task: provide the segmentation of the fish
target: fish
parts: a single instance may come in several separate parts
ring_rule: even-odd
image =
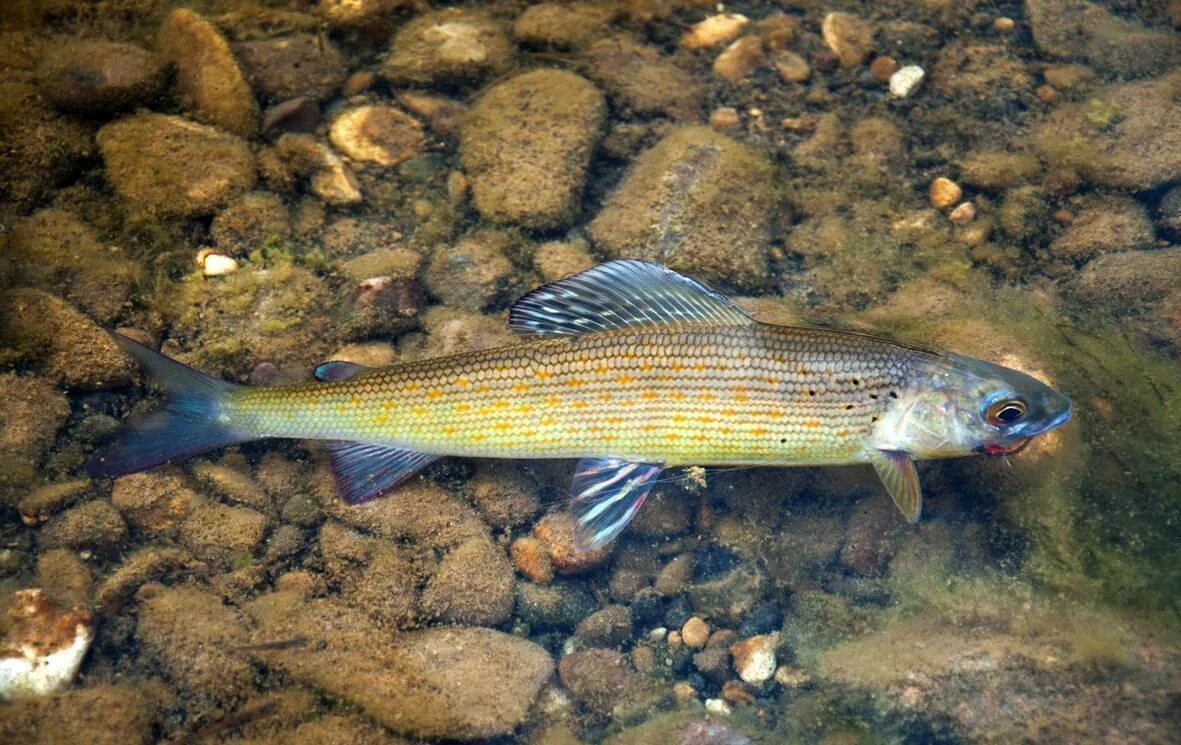
[[[702,283],[654,263],[621,258],[534,289],[511,305],[507,324],[525,338],[520,344],[374,368],[332,360],[316,367],[312,383],[252,388],[211,377],[118,334],[117,344],[161,383],[166,396],[154,411],[129,419],[113,442],[92,456],[86,466],[94,477],[115,477],[238,443],[269,438],[319,439],[328,449],[339,496],[350,505],[366,501],[399,486],[441,456],[579,459],[569,494],[577,551],[603,548],[627,526],[665,470],[680,466],[819,466],[870,463],[901,514],[912,523],[920,518],[923,497],[914,461],[983,454],[1004,457],[1071,419],[1071,400],[1030,375],[982,360],[861,331],[761,323]]]

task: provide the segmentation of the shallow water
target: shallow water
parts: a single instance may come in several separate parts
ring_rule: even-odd
[[[431,8],[412,0],[172,3],[165,0],[20,0],[0,6],[0,562],[0,604],[16,609],[18,590],[41,589],[35,620],[6,615],[0,665],[67,646],[78,633],[94,637],[76,674],[63,673],[60,691],[0,702],[0,741],[415,742],[426,740],[558,743],[1172,742],[1181,730],[1181,618],[1181,148],[1181,7],[1175,2],[781,2],[726,5],[653,0],[569,4],[477,3]],[[389,496],[352,508],[336,500],[325,454],[308,443],[254,442],[114,481],[87,478],[82,462],[154,394],[100,329],[119,328],[203,371],[258,385],[303,381],[326,358],[381,365],[512,343],[504,321],[511,300],[535,286],[619,256],[651,259],[707,282],[762,320],[868,328],[990,360],[1041,377],[1074,400],[1074,420],[1007,459],[968,458],[920,464],[924,519],[907,525],[866,468],[671,470],[616,544],[590,557],[574,555],[563,503],[574,462],[443,459]],[[925,76],[909,90],[894,72],[914,64]]]

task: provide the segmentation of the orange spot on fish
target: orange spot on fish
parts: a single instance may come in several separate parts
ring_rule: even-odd
[[[508,401],[502,399],[491,402],[490,406],[495,409],[507,409],[510,405]]]
[[[453,406],[453,411],[458,414],[462,414],[467,413],[471,410],[471,405],[463,403],[458,403]]]
[[[580,400],[576,400],[571,402],[570,406],[574,409],[581,410],[586,408],[589,404],[585,401]]]
[[[634,377],[627,375],[620,375],[615,380],[618,384],[623,385],[629,385],[635,381]]]
[[[653,391],[644,391],[640,393],[640,397],[645,400],[654,400],[658,398],[658,394]]]
[[[375,423],[379,424],[385,424],[389,422],[389,417],[385,415],[379,415],[374,418]]]
[[[605,419],[607,424],[616,425],[620,424],[624,421],[623,417],[617,416],[610,416]]]
[[[512,387],[511,391],[518,393],[524,393],[530,390],[531,386],[525,383],[517,383]]]
[[[512,426],[510,422],[502,421],[494,424],[493,428],[499,431],[505,431],[510,430]]]
[[[731,417],[736,416],[736,410],[732,408],[723,409],[720,413],[724,417]]]
[[[650,363],[642,363],[639,369],[643,372],[648,372],[652,371],[653,367]]]
[[[460,387],[467,387],[472,384],[471,380],[466,376],[460,376],[455,381],[456,385]]]
[[[761,437],[766,435],[770,432],[764,428],[756,428],[751,430],[751,434],[757,437]]]
[[[804,426],[810,428],[816,428],[820,427],[820,422],[817,420],[808,420],[804,422]]]
[[[405,392],[410,392],[412,393],[421,390],[422,386],[417,383],[408,383],[404,388]]]
[[[586,384],[582,379],[577,378],[570,378],[564,381],[564,383],[567,387],[578,387]]]
[[[536,430],[525,430],[520,433],[524,438],[532,438],[536,434]]]
[[[539,425],[543,427],[547,427],[556,425],[557,421],[554,417],[546,416],[539,421]]]
[[[356,407],[361,406],[363,403],[362,399],[355,397],[351,397],[349,400],[349,405]]]
[[[415,407],[411,410],[413,415],[419,417],[423,417],[427,415],[428,411],[425,407]]]
[[[609,365],[604,364],[600,364],[592,370],[597,374],[604,375],[610,373],[611,369]]]
[[[669,394],[669,399],[676,401],[683,401],[685,398],[685,394],[678,391],[674,391]]]
[[[486,435],[482,433],[473,433],[470,435],[472,440],[476,442],[480,442],[486,439]]]
[[[486,393],[492,389],[488,384],[482,384],[473,389],[478,393]]]
[[[675,432],[668,432],[663,435],[665,439],[670,440],[676,440],[680,438],[680,434]]]
[[[438,400],[442,398],[444,394],[442,390],[437,389],[433,389],[428,391],[425,395],[428,400]]]
[[[535,377],[541,380],[547,380],[553,377],[553,373],[543,368],[539,368],[534,371]]]
[[[343,414],[348,412],[348,406],[341,404],[335,407],[336,413]]]
[[[523,414],[527,414],[532,413],[533,409],[530,405],[525,404],[521,404],[516,407],[516,411]]]
[[[556,407],[562,403],[562,399],[558,396],[554,395],[550,395],[545,398],[544,402],[547,406]]]
[[[713,401],[717,398],[716,394],[708,392],[704,392],[698,395],[700,401]]]
[[[686,418],[684,415],[677,414],[671,416],[671,421],[677,423],[681,423],[685,422]]]
[[[441,430],[443,435],[448,436],[453,436],[456,432],[456,428],[452,427],[445,427]]]
[[[603,393],[599,393],[597,397],[599,401],[609,402],[613,400],[613,395],[604,391]]]

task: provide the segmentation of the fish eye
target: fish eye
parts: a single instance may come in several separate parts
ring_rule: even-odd
[[[1014,423],[1023,417],[1028,409],[1026,403],[1019,399],[1003,399],[988,406],[985,412],[985,417],[989,424],[996,426],[1002,426]]]

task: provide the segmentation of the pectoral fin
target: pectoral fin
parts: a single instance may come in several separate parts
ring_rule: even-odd
[[[869,460],[895,504],[909,522],[914,523],[919,520],[922,507],[922,494],[914,463],[909,453],[898,451],[874,450],[869,453]]]
[[[577,520],[575,531],[575,548],[579,551],[589,551],[605,545],[618,535],[639,510],[663,468],[661,465],[631,462],[616,458],[587,458],[580,461],[572,485],[573,496],[571,509]]]

